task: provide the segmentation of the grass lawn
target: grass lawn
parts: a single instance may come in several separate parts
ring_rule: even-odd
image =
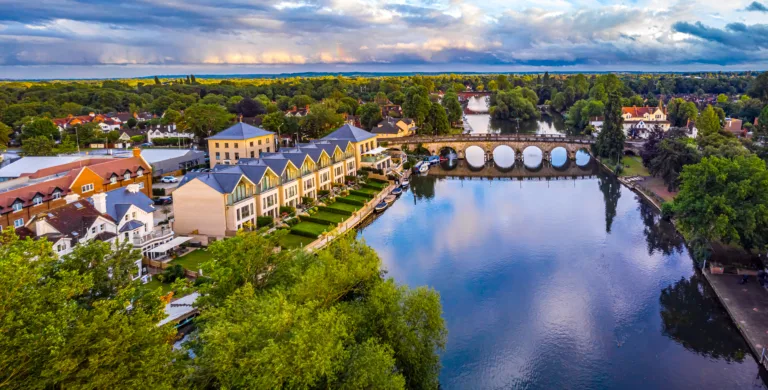
[[[366,185],[372,186],[380,189],[380,190],[385,188],[389,185],[386,183],[382,183],[374,181],[369,181],[365,183],[367,184]]]
[[[377,194],[382,191],[369,188],[361,187],[358,191],[370,194],[373,196],[377,195]]]
[[[290,231],[299,231],[315,235],[315,238],[321,234],[325,231],[330,229],[329,226],[315,223],[306,221],[303,221],[292,227]]]
[[[311,238],[292,234],[288,234],[283,236],[279,239],[279,243],[282,248],[288,249],[292,249],[302,247],[307,245],[316,240]]]
[[[352,194],[345,197],[344,198],[346,199],[363,202],[364,203],[366,203],[371,200],[368,198]]]
[[[149,282],[143,285],[145,287],[154,291],[155,289],[160,288],[162,289],[161,295],[165,295],[169,292],[171,291],[171,284],[163,283],[158,279],[158,275],[154,275],[152,280]]]
[[[642,158],[635,156],[623,156],[622,163],[624,167],[621,176],[650,176],[650,174],[646,168],[642,164]]]
[[[320,219],[326,221],[330,224],[337,224],[347,219],[347,216],[342,215],[325,211],[320,211],[310,217]]]
[[[171,261],[172,264],[180,264],[186,269],[191,271],[196,272],[200,269],[200,265],[205,262],[211,259],[210,254],[206,251],[199,249],[182,256]]]
[[[344,203],[340,202],[336,202],[327,207],[350,212],[354,212],[362,207],[358,206]]]

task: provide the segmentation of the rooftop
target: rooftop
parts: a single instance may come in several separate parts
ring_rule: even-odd
[[[376,136],[376,135],[364,130],[348,124],[345,124],[338,129],[326,136],[321,139],[326,140],[341,140],[355,142],[359,142],[367,140]]]
[[[266,136],[275,134],[275,133],[253,126],[240,122],[206,139],[211,140],[243,140],[258,137]]]
[[[7,178],[14,178],[22,176],[26,174],[31,174],[43,169],[45,169],[73,162],[74,162],[84,158],[80,156],[43,157],[41,156],[31,156],[29,157],[24,157],[0,169],[0,177]]]

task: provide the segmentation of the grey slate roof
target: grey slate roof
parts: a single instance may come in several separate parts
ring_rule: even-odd
[[[206,139],[211,140],[242,140],[261,136],[265,136],[275,134],[275,133],[244,123],[238,121],[238,123]]]
[[[106,198],[107,214],[117,221],[120,221],[131,206],[134,205],[140,209],[148,213],[154,213],[153,201],[146,195],[140,191],[133,193],[129,192],[126,188],[119,188],[106,193]]]
[[[122,233],[127,231],[131,231],[141,227],[144,226],[144,223],[140,221],[136,220],[130,220],[120,228],[119,232]]]
[[[222,194],[231,193],[241,178],[242,174],[239,170],[235,171],[224,168],[215,172],[203,173],[187,173],[180,182],[178,188],[180,188],[195,179],[198,179],[213,189]]]
[[[257,184],[260,182],[268,168],[268,166],[264,164],[258,163],[253,163],[249,164],[239,164],[231,167],[224,172],[231,173],[239,173],[244,175],[255,184]]]
[[[326,140],[345,140],[353,142],[358,142],[366,140],[375,137],[375,134],[373,134],[364,130],[348,124],[345,124],[338,129],[326,136],[321,139]]]
[[[289,159],[282,155],[282,153],[262,153],[259,160],[271,168],[275,172],[279,175],[282,175],[287,166]]]
[[[399,130],[394,123],[386,119],[381,122],[375,127],[371,129],[371,132],[378,134],[397,134]]]

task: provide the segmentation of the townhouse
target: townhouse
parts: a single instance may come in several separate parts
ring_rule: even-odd
[[[196,235],[200,239],[218,239],[232,235],[239,229],[249,226],[256,226],[256,216],[279,217],[279,206],[298,206],[304,197],[316,199],[320,190],[330,190],[334,183],[343,183],[346,176],[355,176],[360,165],[371,165],[371,153],[380,151],[375,135],[347,124],[322,139],[273,152],[259,151],[258,158],[238,157],[237,162],[221,163],[215,165],[211,173],[187,173],[172,195],[175,221],[174,229],[180,234]],[[390,161],[387,154],[374,160],[379,163]]]
[[[253,126],[240,122],[212,136],[207,138],[211,169],[218,164],[226,164],[230,165],[235,164],[242,158],[257,158],[262,153],[276,152],[275,133]]]
[[[4,228],[8,226],[22,227],[37,214],[67,205],[67,198],[71,201],[135,184],[138,190],[151,197],[151,166],[141,156],[139,149],[134,149],[130,158],[102,158],[80,159],[63,164],[47,167],[2,183],[0,187],[0,227]]]

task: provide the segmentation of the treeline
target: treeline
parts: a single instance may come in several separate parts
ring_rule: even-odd
[[[274,251],[279,237],[265,237],[253,231],[215,243],[209,249],[213,260],[202,265],[206,277],[198,278],[194,284],[181,277],[172,284],[177,296],[195,290],[200,294],[194,305],[200,310],[191,339],[174,350],[176,331],[172,323],[160,326],[168,298],[132,279],[140,253],[127,246],[94,241],[75,248],[73,252],[58,260],[48,241],[19,240],[10,228],[0,234],[0,342],[0,385],[15,389],[91,388],[173,389],[198,388],[264,388],[411,389],[438,388],[439,353],[445,346],[446,330],[438,294],[427,288],[410,289],[383,278],[379,258],[371,248],[347,235],[314,255],[299,251]]]

